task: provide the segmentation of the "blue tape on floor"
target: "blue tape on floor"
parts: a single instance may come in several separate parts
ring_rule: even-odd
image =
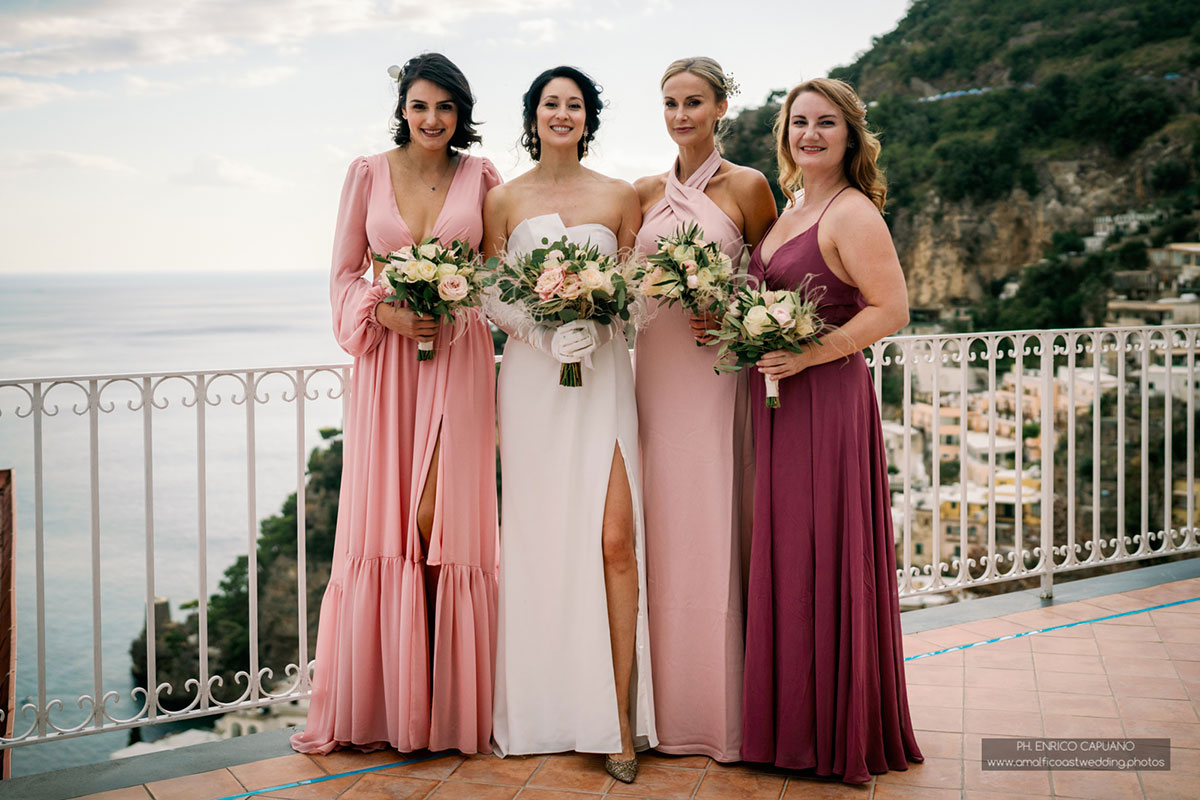
[[[1181,605],[1200,601],[1200,597],[1135,610],[1108,615],[1092,619],[1067,623],[1037,630],[1021,632],[1002,636],[987,640],[959,645],[931,652],[910,656],[904,658],[905,662],[926,658],[1008,640],[1085,625],[1168,608]],[[1042,610],[1053,611],[1052,606]]]
[[[1200,601],[1200,597],[1135,610],[1108,615],[1088,620],[1077,621],[1031,631],[1026,631],[1002,636],[982,641],[959,645],[931,652],[905,657],[904,662],[912,661],[1008,640],[1121,618],[1135,614],[1151,612]],[[452,753],[445,753],[338,773],[218,798],[215,800],[242,800],[271,792],[300,787],[352,776],[360,775],[442,758],[452,755]]]
[[[294,782],[218,798],[215,800],[239,800],[277,791],[321,783],[332,780],[369,773],[442,758],[458,754],[456,753],[442,753],[429,756],[338,773]]]

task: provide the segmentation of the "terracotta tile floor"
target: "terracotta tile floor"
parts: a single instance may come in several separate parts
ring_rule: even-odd
[[[339,752],[323,757],[291,755],[89,796],[90,800],[206,800],[234,796],[296,800],[466,799],[474,800],[583,800],[601,797],[718,800],[796,800],[800,798],[861,798],[865,800],[965,798],[969,800],[1062,797],[1092,800],[1198,798],[1200,787],[1200,601],[1147,613],[1141,609],[1200,597],[1200,578],[904,636],[907,657],[992,638],[1133,611],[1139,613],[917,659],[906,664],[913,721],[927,761],[904,772],[889,772],[860,787],[745,766],[725,766],[699,756],[682,757],[642,754],[639,778],[631,787],[610,780],[597,757],[573,754],[509,758],[448,756],[399,767],[378,768],[411,758],[394,752],[366,754]],[[999,772],[980,769],[980,739],[992,736],[1042,736],[1169,737],[1173,743],[1170,772]],[[273,788],[304,780],[369,769],[373,770],[290,788]]]

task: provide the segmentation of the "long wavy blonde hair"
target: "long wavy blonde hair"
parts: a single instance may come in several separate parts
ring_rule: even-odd
[[[882,213],[886,202],[887,186],[883,171],[876,162],[881,148],[878,137],[867,127],[866,108],[852,87],[844,81],[828,78],[817,78],[802,83],[791,90],[784,100],[774,125],[780,186],[791,204],[795,199],[795,192],[803,186],[802,171],[792,157],[788,139],[788,122],[793,101],[803,92],[817,92],[839,109],[846,121],[848,129],[847,147],[843,162],[843,170],[850,184],[867,196]]]

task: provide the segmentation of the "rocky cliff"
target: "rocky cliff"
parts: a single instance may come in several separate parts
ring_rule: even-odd
[[[1090,234],[1094,217],[1145,207],[1155,199],[1150,180],[1156,166],[1173,159],[1184,163],[1192,161],[1196,130],[1200,125],[1200,115],[1179,117],[1159,133],[1148,138],[1129,158],[1117,159],[1098,146],[1087,147],[1072,155],[1033,162],[1040,190],[1032,195],[1018,186],[1000,199],[980,204],[967,199],[949,203],[931,191],[920,206],[897,210],[890,224],[907,279],[911,304],[918,307],[939,306],[959,298],[978,301],[991,281],[1015,274],[1025,265],[1038,261],[1056,231],[1075,230]]]

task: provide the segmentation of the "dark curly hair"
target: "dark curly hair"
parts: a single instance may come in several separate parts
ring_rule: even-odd
[[[569,66],[560,66],[547,70],[536,77],[523,97],[523,132],[520,142],[534,161],[540,160],[541,150],[540,140],[537,136],[537,108],[546,85],[555,78],[566,78],[574,82],[579,88],[584,101],[586,116],[586,125],[585,132],[578,144],[578,156],[581,160],[586,153],[589,144],[594,139],[600,123],[599,116],[602,105],[600,98],[602,88],[588,75],[576,68]]]
[[[409,88],[416,80],[426,80],[449,92],[458,114],[456,128],[449,144],[450,149],[464,149],[481,140],[472,117],[474,98],[466,77],[454,63],[440,53],[425,53],[412,58],[404,64],[398,77],[398,101],[390,126],[394,143],[404,148],[411,140],[411,132],[408,122],[403,116]]]

